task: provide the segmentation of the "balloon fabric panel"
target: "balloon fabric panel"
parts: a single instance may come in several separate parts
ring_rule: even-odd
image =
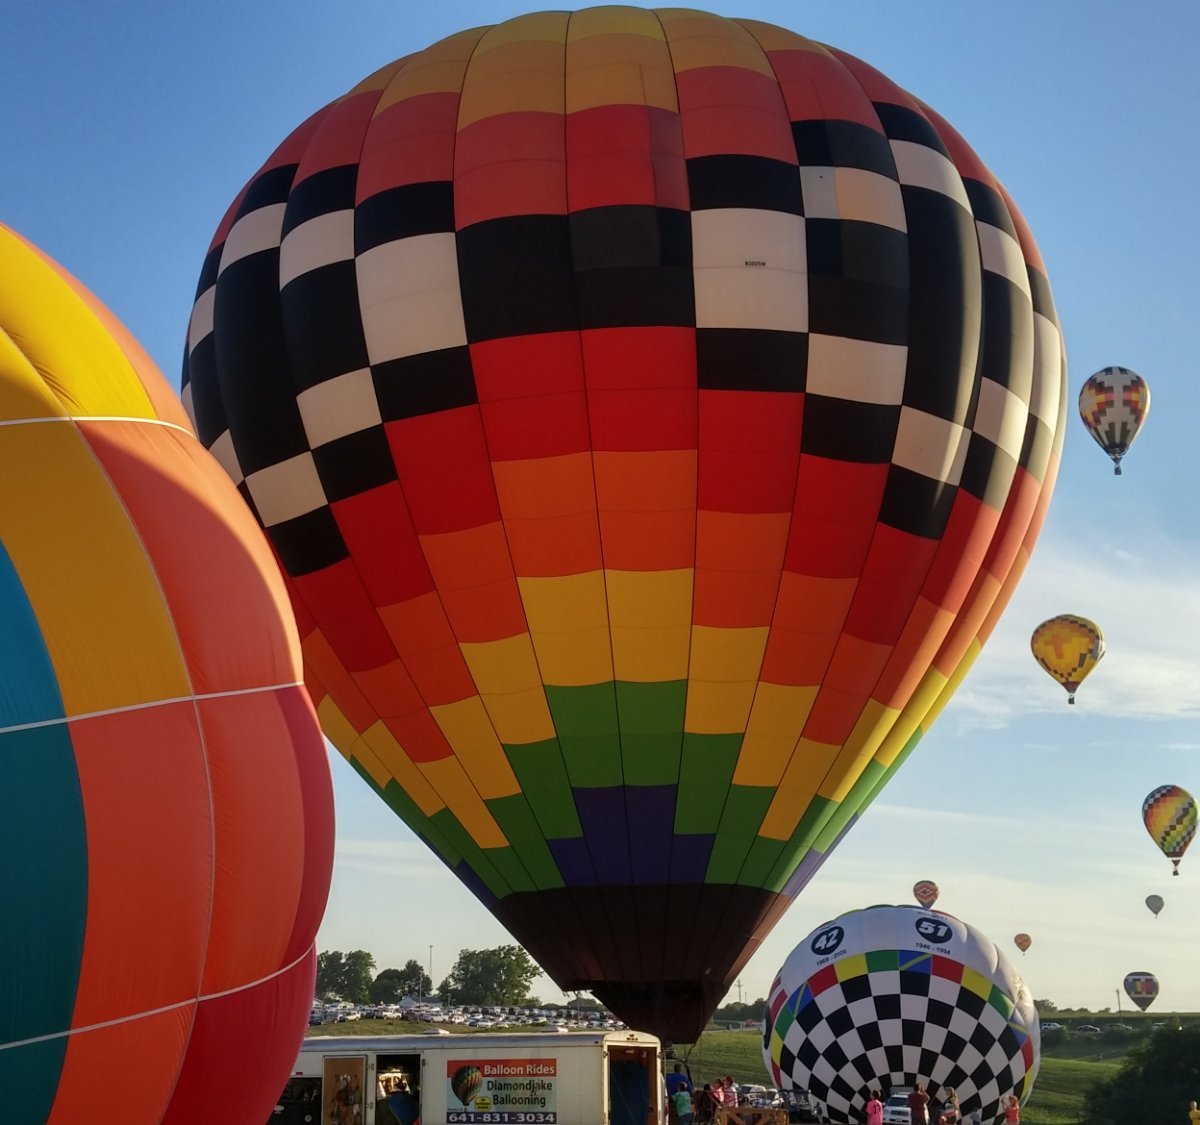
[[[1061,340],[1040,257],[1011,201],[953,129],[866,64],[780,29],[688,12],[612,9],[532,15],[451,38],[382,70],[303,124],[269,159],[219,227],[199,282],[185,368],[185,396],[202,437],[253,505],[285,567],[303,638],[307,682],[330,740],[556,978],[625,1002],[638,1021],[686,1040],[710,1002],[913,746],[967,669],[1028,557],[1058,465],[1064,396]],[[721,980],[684,1004],[687,982],[719,963]],[[636,914],[640,939],[615,919]]]
[[[120,1104],[123,1122],[231,1120],[225,1093],[176,1105],[182,1074],[224,1092],[225,1073],[246,1075],[236,1103],[251,1122],[269,1115],[304,1031],[313,978],[314,938],[328,886],[332,856],[332,801],[323,741],[299,676],[300,650],[281,577],[265,543],[225,476],[197,443],[181,405],[128,332],[73,277],[0,225],[0,476],[7,484],[0,508],[0,766],[7,792],[18,796],[5,827],[4,900],[25,919],[0,937],[5,963],[21,971],[4,979],[5,1007],[0,1019],[0,1080],[8,1091],[5,1114],[15,1120],[75,1123],[104,1103]],[[220,1038],[274,1044],[252,1056],[200,1049],[213,1010],[233,1010]],[[128,1059],[139,1060],[137,1089],[128,1088]]]

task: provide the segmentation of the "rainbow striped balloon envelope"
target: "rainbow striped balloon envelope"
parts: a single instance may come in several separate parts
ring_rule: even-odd
[[[592,990],[629,1024],[689,1042],[753,950],[944,705],[1006,603],[1038,532],[1058,463],[1065,403],[1062,342],[1043,264],[1016,207],[971,149],[941,117],[860,60],[777,27],[686,10],[609,7],[535,14],[458,34],[385,67],[301,124],[254,175],[220,224],[200,276],[183,378],[197,428],[263,522],[288,576],[303,639],[307,679],[328,738],[564,988]]]
[[[0,846],[0,1079],[5,1123],[113,1121],[136,1125],[268,1120],[307,1025],[315,974],[314,942],[329,884],[332,859],[332,796],[323,740],[300,676],[300,651],[287,596],[267,544],[216,462],[200,446],[176,397],[133,339],[80,283],[0,225],[0,777],[7,800]]]

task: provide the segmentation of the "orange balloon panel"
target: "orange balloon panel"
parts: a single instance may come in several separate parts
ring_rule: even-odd
[[[327,892],[332,860],[331,790],[322,737],[300,675],[300,648],[283,584],[268,545],[226,477],[197,441],[178,402],[133,340],[78,282],[0,225],[0,634],[0,778],[9,803],[0,885],[6,916],[21,923],[0,927],[0,956],[9,968],[0,1018],[0,1077],[7,1120],[75,1124],[111,1107],[123,1123],[266,1121],[305,1031],[315,970],[314,939]]]
[[[253,505],[287,572],[303,640],[307,680],[328,736],[563,987],[593,989],[629,1022],[689,1042],[746,958],[920,736],[971,662],[1028,557],[1056,471],[1065,405],[1061,340],[1042,260],[1012,201],[950,124],[860,60],[782,29],[685,10],[614,7],[533,14],[454,36],[382,70],[307,120],[269,158],[221,222],[203,268],[188,337],[184,392],[200,434]]]

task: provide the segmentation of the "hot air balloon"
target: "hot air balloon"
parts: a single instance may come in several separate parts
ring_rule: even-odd
[[[1030,935],[1026,933],[1019,933],[1014,936],[1014,943],[1023,954],[1032,946],[1032,939]]]
[[[1083,617],[1064,614],[1045,621],[1034,630],[1031,639],[1031,647],[1034,657],[1044,670],[1062,685],[1068,693],[1068,703],[1075,704],[1075,693],[1106,652],[1103,634],[1095,623]]]
[[[483,1079],[480,1069],[474,1065],[464,1065],[459,1067],[450,1075],[450,1082],[451,1090],[463,1106],[470,1106],[481,1087]]]
[[[11,231],[0,225],[0,748],[7,801],[0,892],[9,919],[2,929],[0,1064],[5,1122],[88,1121],[100,1116],[132,1125],[268,1120],[307,1026],[315,975],[314,941],[329,885],[333,842],[332,793],[323,739],[301,677],[300,650],[287,594],[266,540],[217,463],[203,450],[168,385],[126,330],[81,284]]]
[[[1079,412],[1090,434],[1113,461],[1115,475],[1121,475],[1121,461],[1138,434],[1149,412],[1151,396],[1148,385],[1141,376],[1123,367],[1114,366],[1105,368],[1093,375],[1084,384],[1079,395]]]
[[[1043,265],[1026,227],[1002,188],[948,123],[863,62],[779,28],[682,9],[605,8],[532,14],[453,36],[384,68],[301,125],[268,159],[221,221],[202,272],[188,337],[184,393],[200,431],[258,514],[290,579],[311,689],[327,736],[565,990],[591,990],[628,1024],[690,1043],[749,956],[944,706],[1006,605],[1040,528],[1058,464],[1065,404],[1061,339]]]
[[[1129,998],[1143,1011],[1147,1010],[1157,997],[1159,990],[1158,981],[1152,973],[1144,972],[1135,972],[1127,975],[1124,979],[1124,989]]]
[[[1162,897],[1156,894],[1148,895],[1145,901],[1146,905],[1156,917],[1161,911],[1164,905],[1164,901]]]
[[[1166,856],[1171,859],[1174,869],[1172,874],[1178,876],[1179,863],[1191,842],[1197,828],[1197,811],[1194,799],[1187,791],[1177,786],[1168,785],[1156,788],[1144,800],[1142,810],[1144,824],[1151,837]]]
[[[805,1090],[824,1107],[823,1121],[861,1122],[868,1089],[910,1086],[919,1080],[938,1101],[945,1090],[954,1088],[964,1111],[980,1107],[983,1121],[997,1121],[1003,1098],[1030,1094],[1040,1063],[1040,1026],[1031,993],[1006,955],[982,933],[957,919],[908,906],[877,906],[844,914],[809,933],[788,957],[770,989],[764,1021],[763,1058],[776,1088]]]
[[[931,908],[939,897],[939,889],[936,883],[930,880],[922,880],[913,885],[913,894],[918,903],[926,909]]]

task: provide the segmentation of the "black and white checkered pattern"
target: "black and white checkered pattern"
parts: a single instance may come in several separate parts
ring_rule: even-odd
[[[803,1089],[824,1106],[824,1121],[859,1122],[871,1089],[900,1090],[922,1083],[936,1103],[953,1088],[965,1113],[979,1106],[984,1122],[1002,1121],[1001,1099],[1012,1092],[1021,1098],[1031,1086],[1038,1062],[1037,1017],[1024,985],[1010,995],[1011,981],[1021,981],[990,941],[957,920],[913,907],[877,907],[857,914],[892,911],[905,931],[922,918],[942,921],[949,932],[942,945],[924,953],[912,932],[898,935],[906,949],[864,948],[854,941],[854,927],[845,925],[839,950],[848,960],[829,957],[812,977],[791,976],[786,965],[774,985],[764,1028],[764,1054],[769,1069],[782,1088]],[[986,942],[1001,965],[987,974],[977,955]],[[807,948],[811,934],[789,959],[815,964]],[[891,953],[899,968],[874,968]],[[839,918],[815,933],[829,933],[843,921]],[[980,993],[995,990],[990,1000]],[[965,951],[962,963],[954,955]]]

